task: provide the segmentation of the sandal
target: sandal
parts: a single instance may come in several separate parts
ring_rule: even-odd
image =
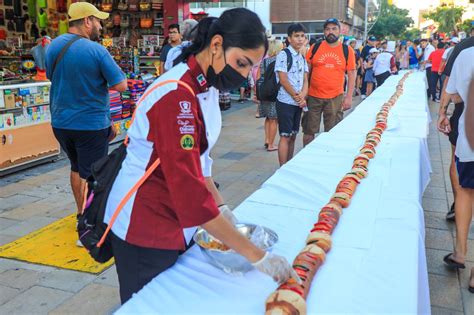
[[[265,149],[268,149],[269,145],[268,143],[265,143],[264,146]]]
[[[447,254],[449,255],[444,256],[443,260],[449,267],[457,269],[465,269],[465,264],[454,261],[451,257],[453,254],[454,253]]]
[[[278,147],[271,146],[273,147],[270,148],[269,146],[267,149],[268,152],[277,151],[278,149]]]

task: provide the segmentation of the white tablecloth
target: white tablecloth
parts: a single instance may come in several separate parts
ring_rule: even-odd
[[[405,83],[405,95],[400,98],[390,116],[389,127],[377,149],[377,156],[369,163],[369,175],[359,186],[350,207],[346,209],[333,235],[333,247],[326,260],[314,279],[307,301],[309,314],[346,313],[391,313],[430,314],[430,305],[424,242],[424,224],[421,197],[429,179],[431,169],[426,144],[428,120],[424,74],[416,71]],[[291,261],[303,247],[307,235],[317,218],[319,210],[329,199],[342,176],[349,171],[368,130],[374,126],[376,112],[395,90],[395,86],[401,76],[391,77],[353,112],[329,133],[322,134],[264,183],[261,188],[246,199],[235,211],[241,221],[265,225],[278,233],[280,239],[273,251]],[[177,260],[177,264],[157,277],[116,312],[120,314],[156,313],[167,314],[263,314],[266,297],[278,287],[270,278],[254,270],[240,277],[228,275],[208,264],[198,248],[195,246]]]

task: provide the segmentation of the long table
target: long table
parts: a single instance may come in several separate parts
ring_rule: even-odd
[[[415,72],[405,81],[404,92],[389,115],[388,127],[369,166],[369,175],[359,186],[349,208],[345,210],[333,235],[333,247],[315,277],[307,300],[308,314],[348,313],[365,313],[430,314],[430,305],[426,259],[424,245],[424,222],[421,204],[422,194],[429,181],[431,169],[427,146],[429,115],[424,76],[423,72]],[[279,241],[273,251],[291,261],[303,247],[307,235],[317,218],[320,208],[327,203],[340,179],[350,170],[354,158],[365,139],[365,135],[375,124],[375,114],[394,92],[402,74],[391,77],[337,126],[327,133],[323,133],[281,168],[235,210],[237,216],[241,221],[265,225],[278,233]],[[154,279],[116,312],[120,314],[264,314],[266,297],[278,287],[271,279],[255,270],[239,276],[229,275],[207,263],[198,247],[196,245],[178,259],[177,264]]]

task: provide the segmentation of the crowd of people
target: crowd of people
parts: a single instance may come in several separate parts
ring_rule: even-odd
[[[187,230],[200,226],[250,261],[258,269],[282,283],[290,278],[299,279],[285,258],[259,249],[235,229],[236,219],[220,194],[212,178],[212,160],[210,152],[218,139],[221,127],[220,92],[246,89],[248,77],[254,72],[254,85],[259,105],[259,116],[265,117],[265,146],[268,151],[278,151],[280,166],[293,158],[296,136],[302,126],[304,146],[312,142],[323,121],[325,131],[329,131],[343,119],[343,112],[351,108],[354,94],[368,95],[399,69],[423,67],[431,84],[427,92],[434,100],[441,99],[438,129],[449,134],[453,145],[453,184],[457,238],[455,251],[443,260],[452,267],[463,268],[467,251],[467,237],[471,220],[474,195],[474,117],[473,113],[474,36],[461,42],[451,37],[448,50],[434,39],[399,43],[398,47],[370,36],[361,50],[355,48],[355,41],[340,42],[341,28],[338,20],[331,18],[324,22],[324,40],[309,43],[303,24],[289,25],[286,44],[268,37],[258,15],[246,9],[238,8],[224,12],[220,17],[169,26],[170,40],[162,59],[164,72],[148,89],[135,113],[135,119],[128,132],[126,154],[110,186],[110,193],[104,203],[104,222],[111,225],[111,240],[120,286],[122,304],[152,279],[175,263],[178,257],[188,247]],[[47,76],[51,81],[51,114],[54,133],[71,164],[71,184],[79,215],[84,212],[85,188],[93,163],[108,155],[108,141],[114,136],[109,114],[108,86],[120,91],[127,89],[125,76],[105,48],[95,42],[101,32],[101,22],[109,16],[87,2],[77,2],[69,7],[70,32],[54,39],[46,53]],[[461,105],[457,136],[453,135],[457,121],[447,119],[446,112],[450,101]],[[131,200],[121,198],[146,176]],[[264,97],[263,88],[268,86],[274,93]],[[146,174],[151,165],[159,165],[151,174]],[[439,83],[442,92],[439,98],[436,87]],[[277,129],[280,135],[278,145],[275,144]],[[120,213],[115,212],[119,205],[124,206]]]

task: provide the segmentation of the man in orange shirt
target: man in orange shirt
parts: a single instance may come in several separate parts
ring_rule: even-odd
[[[340,33],[340,25],[338,19],[330,18],[324,24],[324,30],[325,40],[321,42],[313,56],[313,45],[306,56],[310,72],[308,100],[308,111],[304,113],[302,123],[304,136],[303,141],[304,147],[311,142],[319,131],[322,115],[324,119],[324,130],[327,132],[339,122],[338,115],[342,118],[342,111],[350,109],[352,105],[352,97],[355,85],[356,73],[355,54],[352,48],[348,46],[343,47],[342,43],[338,41]],[[348,88],[346,96],[344,96],[344,82],[346,70],[348,74]]]

